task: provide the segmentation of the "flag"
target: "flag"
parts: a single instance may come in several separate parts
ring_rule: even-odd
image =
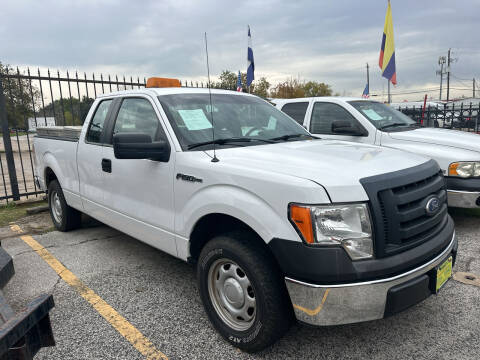
[[[247,70],[247,77],[246,84],[248,88],[254,80],[254,69],[255,71],[253,52],[252,48],[251,33],[249,25],[248,28],[248,42],[247,61],[248,65]]]
[[[381,47],[379,59],[379,65],[382,71],[382,76],[388,79],[395,85],[397,84],[396,77],[395,55],[394,42],[393,28],[393,24],[390,1],[388,1],[388,5],[386,14],[383,34]]]
[[[362,94],[362,98],[369,98],[369,87],[368,83],[367,83],[364,90]]]
[[[237,85],[237,90],[238,92],[242,92],[243,89],[242,88],[241,74],[239,70],[238,74]]]

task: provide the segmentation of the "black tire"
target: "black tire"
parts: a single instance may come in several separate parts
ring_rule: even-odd
[[[48,199],[50,214],[55,228],[64,232],[75,229],[81,226],[81,212],[71,207],[66,203],[62,188],[57,180],[53,180],[49,183],[48,190]]]
[[[231,344],[247,352],[257,352],[269,346],[279,339],[288,330],[294,319],[293,308],[280,270],[270,254],[263,247],[253,245],[251,232],[237,231],[216,237],[206,244],[200,254],[197,266],[197,279],[201,298],[206,312],[215,329]],[[255,311],[253,320],[249,328],[244,330],[235,329],[224,320],[216,309],[209,291],[209,273],[222,263],[223,259],[227,259],[240,267],[253,287],[253,296],[255,300]],[[214,288],[215,293],[219,294],[218,289]],[[218,279],[214,274],[211,279]]]

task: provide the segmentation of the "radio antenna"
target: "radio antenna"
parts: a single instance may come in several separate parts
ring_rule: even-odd
[[[211,161],[212,162],[218,162],[219,160],[216,156],[215,132],[214,128],[213,109],[212,101],[211,86],[209,68],[208,50],[207,39],[207,34],[205,31],[205,42],[206,60],[207,64],[208,86],[209,93],[210,109],[210,114],[212,125],[212,131],[213,153],[213,157]]]

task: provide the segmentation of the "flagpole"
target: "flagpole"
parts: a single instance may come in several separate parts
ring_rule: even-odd
[[[369,66],[368,61],[366,65],[367,73],[367,79],[368,91],[369,89]]]
[[[388,104],[392,103],[391,102],[391,98],[390,85],[390,79],[387,79],[388,87]]]

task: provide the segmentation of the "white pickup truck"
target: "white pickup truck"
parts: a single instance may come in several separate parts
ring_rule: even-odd
[[[271,100],[280,109],[292,117],[312,133],[326,139],[332,139],[363,143],[398,149],[427,156],[433,159],[438,163],[446,178],[448,193],[448,205],[452,207],[475,208],[480,208],[480,136],[476,134],[447,129],[427,128],[420,127],[411,119],[397,110],[379,102],[357,98],[333,97],[317,97],[315,98],[275,99]]]
[[[294,319],[313,325],[335,325],[380,319],[406,309],[438,291],[451,275],[457,249],[453,223],[447,212],[445,182],[437,162],[421,156],[375,146],[316,138],[285,114],[257,96],[213,89],[210,99],[207,89],[148,87],[144,89],[117,92],[99,97],[93,104],[82,129],[62,128],[40,129],[34,140],[37,184],[47,191],[53,221],[58,230],[66,231],[79,226],[81,213],[85,213],[156,248],[196,265],[199,290],[207,315],[218,332],[233,345],[250,352],[257,351],[273,343],[287,330]]]

